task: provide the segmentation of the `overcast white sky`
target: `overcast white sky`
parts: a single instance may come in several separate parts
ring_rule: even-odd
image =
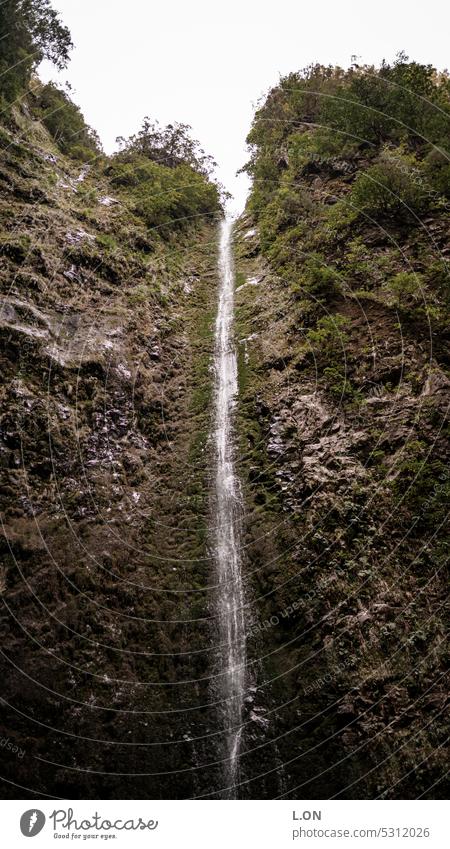
[[[362,62],[379,63],[383,57],[391,60],[401,48],[412,58],[444,68],[450,64],[448,51],[450,15],[443,0],[375,0],[371,3],[351,0],[322,0],[318,2],[295,0],[228,0],[219,3],[208,0],[82,0],[52,0],[71,32],[75,47],[69,67],[59,75],[53,67],[43,64],[41,77],[72,83],[75,100],[81,107],[88,122],[98,131],[107,152],[114,150],[116,136],[134,134],[146,114],[165,123],[176,120],[192,125],[194,135],[219,163],[218,177],[234,195],[236,207],[242,208],[247,190],[246,178],[234,176],[246,159],[245,141],[257,99],[284,74],[315,61],[349,66],[353,54]]]

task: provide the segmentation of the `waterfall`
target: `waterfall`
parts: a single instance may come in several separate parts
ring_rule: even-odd
[[[234,786],[238,781],[243,697],[244,699],[246,652],[243,607],[244,602],[241,569],[241,492],[234,465],[233,414],[238,387],[237,376],[237,362],[233,339],[234,269],[231,243],[233,222],[228,216],[220,224],[219,274],[220,278],[218,307],[215,329],[214,365],[215,369],[214,434],[213,546],[214,559],[217,577],[217,608],[220,649],[221,674],[218,678],[221,703],[221,712],[225,735],[225,779],[228,798],[235,798]]]

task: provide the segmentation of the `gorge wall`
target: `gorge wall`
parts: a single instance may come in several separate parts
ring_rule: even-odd
[[[162,236],[160,227],[149,227],[124,179],[114,179],[128,164],[91,153],[87,163],[62,152],[36,114],[36,102],[29,100],[12,118],[1,134],[1,371],[2,570],[1,575],[2,735],[26,753],[20,759],[11,751],[2,757],[3,791],[7,798],[28,795],[149,798],[193,796],[220,784],[217,762],[217,717],[210,691],[211,601],[207,588],[211,583],[207,548],[208,492],[207,440],[210,427],[211,360],[217,287],[217,200],[209,208],[185,210],[185,228],[170,224],[181,215],[172,211]],[[137,195],[141,198],[150,182],[145,172]]]
[[[280,81],[257,111],[249,139],[253,188],[245,211],[234,225],[234,328],[239,390],[233,410],[234,466],[239,482],[240,549],[247,664],[238,686],[245,679],[235,794],[238,798],[439,798],[444,794],[445,686],[444,628],[448,425],[448,297],[449,169],[442,148],[448,120],[448,78],[402,58],[381,70],[313,68]],[[115,157],[107,157],[67,95],[33,80],[30,93],[4,117],[0,132],[0,358],[2,374],[0,427],[1,511],[1,736],[14,744],[2,752],[3,797],[130,798],[224,797],[226,732],[217,680],[221,673],[213,556],[211,548],[211,492],[214,487],[214,331],[218,305],[218,236],[224,208],[203,156],[178,124],[166,135],[148,120]]]
[[[449,119],[434,105],[448,88],[448,79],[401,57],[391,68],[343,70],[317,67],[283,78],[259,107],[249,137],[253,186],[248,206],[236,229],[236,310],[240,387],[239,422],[241,469],[246,501],[246,569],[253,614],[248,636],[248,652],[257,683],[252,704],[254,753],[242,754],[242,765],[249,764],[243,793],[294,798],[410,798],[445,795],[444,747],[446,736],[445,588],[447,555],[449,350],[445,316],[448,310],[449,190],[445,140]]]

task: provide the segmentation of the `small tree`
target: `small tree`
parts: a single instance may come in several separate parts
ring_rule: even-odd
[[[141,128],[137,134],[127,139],[120,137],[116,140],[121,148],[122,159],[130,155],[138,155],[143,156],[161,165],[171,168],[184,164],[205,175],[210,175],[216,165],[212,157],[205,154],[198,141],[192,139],[190,135],[191,126],[181,123],[169,124],[165,127],[161,127],[158,121],[152,121],[147,117],[145,117]]]
[[[33,69],[45,58],[52,62],[60,69],[67,65],[72,44],[69,31],[61,22],[57,13],[50,5],[50,0],[3,0],[1,5],[0,24],[0,95],[4,102],[11,103],[26,89]]]

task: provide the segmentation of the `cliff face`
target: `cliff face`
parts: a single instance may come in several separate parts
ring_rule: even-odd
[[[152,145],[168,141],[149,121],[119,157],[107,160],[71,102],[52,87],[31,97],[0,131],[0,355],[2,375],[0,424],[1,512],[1,727],[5,746],[2,765],[3,795],[81,798],[178,798],[219,795],[224,782],[222,725],[217,708],[218,642],[209,547],[213,328],[217,304],[217,190],[201,168],[191,166],[196,147],[181,137],[187,159],[160,165]],[[247,211],[235,225],[236,309],[239,391],[236,407],[237,468],[245,502],[243,558],[248,661],[238,796],[244,798],[402,798],[443,795],[444,690],[443,623],[448,430],[448,340],[443,325],[448,301],[448,171],[437,146],[442,134],[441,118],[429,127],[434,142],[423,142],[424,126],[401,137],[381,120],[356,127],[361,111],[320,116],[317,93],[321,86],[361,87],[360,75],[343,77],[315,70],[311,85],[294,76],[271,93],[251,132],[253,189]],[[446,82],[432,78],[444,115]],[[334,120],[331,137],[310,128]],[[341,144],[341,135],[368,139]],[[399,98],[384,109],[408,107]]]
[[[445,736],[444,709],[446,699],[443,607],[445,596],[445,444],[441,428],[448,401],[448,381],[437,358],[430,363],[426,334],[399,334],[396,314],[370,301],[338,299],[331,305],[347,318],[345,351],[347,375],[359,399],[337,401],[324,372],[327,360],[319,362],[299,338],[298,315],[293,319],[290,292],[261,257],[251,219],[242,219],[239,235],[241,282],[237,295],[241,390],[239,414],[241,468],[246,490],[246,565],[252,621],[249,640],[257,690],[255,700],[265,721],[257,742],[263,748],[242,757],[242,768],[248,770],[250,796],[262,785],[269,796],[285,793],[304,798],[372,798],[385,792],[387,798],[415,797],[436,782],[444,771],[442,743]]]
[[[12,751],[2,758],[5,796],[37,794],[70,797],[183,797],[210,790],[216,768],[198,770],[195,764],[215,762],[213,742],[204,740],[211,723],[208,653],[211,637],[206,550],[207,492],[205,449],[209,423],[211,325],[216,301],[216,224],[211,216],[198,217],[188,229],[164,238],[146,227],[123,190],[112,184],[97,158],[86,166],[60,152],[41,123],[24,110],[3,132],[0,168],[2,228],[0,236],[1,286],[1,450],[3,540],[1,553],[2,735],[26,752],[20,759]]]
[[[307,95],[308,78],[283,81],[257,113],[251,135],[254,187],[247,213],[236,228],[237,280],[237,331],[240,356],[239,429],[242,473],[246,495],[246,567],[253,622],[249,636],[260,722],[258,745],[251,738],[241,761],[249,781],[246,792],[306,798],[392,798],[439,797],[443,794],[445,722],[444,631],[448,425],[448,340],[443,319],[447,294],[448,206],[443,192],[430,195],[419,216],[397,203],[400,190],[385,166],[386,149],[379,143],[370,154],[363,144],[346,150],[335,132],[330,142],[335,151],[316,153],[323,141],[308,124],[321,121]],[[377,167],[385,174],[380,193],[394,193],[397,204],[357,208],[356,199],[367,170]],[[423,151],[417,151],[415,165],[425,186]]]

